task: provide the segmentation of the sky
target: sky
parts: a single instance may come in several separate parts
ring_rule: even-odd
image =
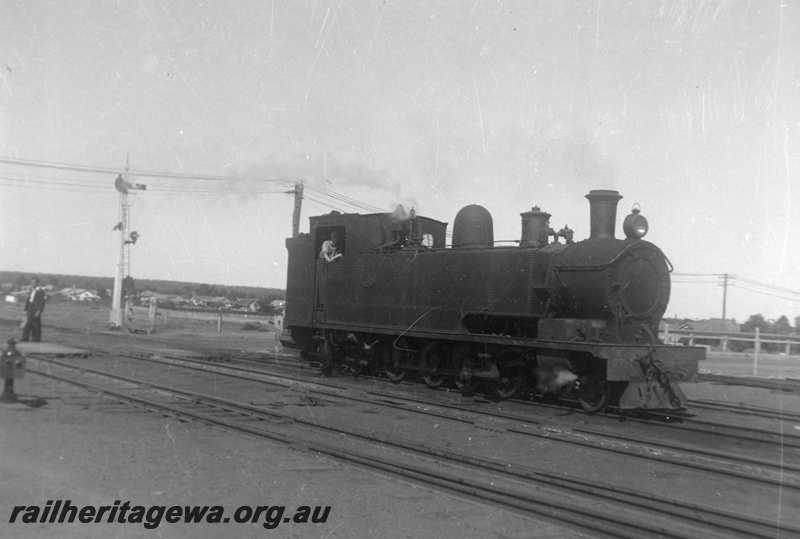
[[[308,231],[308,217],[332,211],[362,211],[342,201],[354,200],[386,212],[400,205],[449,224],[463,205],[480,204],[492,213],[496,240],[520,239],[520,214],[536,206],[550,214],[553,229],[569,225],[578,241],[589,236],[589,190],[616,189],[623,195],[618,212],[618,238],[623,218],[636,203],[651,225],[647,239],[659,246],[675,268],[668,317],[721,318],[724,292],[718,274],[730,274],[725,315],[741,321],[758,312],[769,318],[800,316],[800,59],[800,3],[782,0],[441,1],[243,0],[238,2],[129,0],[6,0],[0,3],[0,160],[0,270],[113,277],[118,260],[120,200],[113,179],[128,166],[128,180],[148,186],[129,195],[131,228],[140,236],[129,252],[132,278],[286,288],[286,239],[291,233],[293,183],[306,183],[300,231]],[[164,173],[164,177],[135,175],[137,170]],[[51,167],[53,163],[75,165],[76,170]]]

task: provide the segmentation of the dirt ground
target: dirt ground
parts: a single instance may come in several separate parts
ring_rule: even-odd
[[[267,537],[320,538],[393,537],[526,538],[587,537],[551,521],[537,521],[365,471],[356,466],[200,424],[186,422],[108,401],[31,375],[15,383],[17,394],[32,406],[17,404],[0,405],[0,537],[40,538],[61,537]],[[331,506],[326,523],[281,522],[273,529],[266,529],[264,516],[257,523],[173,524],[162,520],[157,528],[147,530],[142,523],[23,523],[22,511],[14,524],[9,522],[15,506],[45,506],[49,500],[69,500],[73,506],[119,506],[129,501],[131,506],[221,506],[229,518],[242,506],[286,506],[284,517],[293,515],[298,506]],[[155,335],[120,335],[131,343],[165,338],[176,347],[186,344],[245,351],[274,350],[278,345],[273,332],[243,331],[238,324],[223,325],[223,332],[216,333],[216,321],[178,320],[171,316],[167,326],[158,327]],[[96,335],[106,335],[107,309],[66,303],[49,305],[44,317],[44,340],[58,341],[59,333],[52,326],[72,328],[70,335],[92,342]],[[689,398],[720,398],[772,407],[800,408],[800,399],[762,390],[688,383],[684,388]],[[0,321],[18,319],[21,311],[16,305],[0,305]],[[770,367],[784,374],[794,372],[794,360]],[[4,340],[19,336],[19,330],[6,322]],[[712,371],[724,372],[725,362],[714,359]]]

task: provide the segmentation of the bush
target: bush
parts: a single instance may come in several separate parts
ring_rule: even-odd
[[[259,322],[247,322],[242,325],[242,331],[268,331],[268,329]]]

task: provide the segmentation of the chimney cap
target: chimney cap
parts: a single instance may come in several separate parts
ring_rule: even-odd
[[[617,201],[623,198],[623,196],[619,194],[619,192],[615,190],[600,189],[598,190],[590,190],[589,194],[585,195],[587,199],[598,198],[616,198]]]

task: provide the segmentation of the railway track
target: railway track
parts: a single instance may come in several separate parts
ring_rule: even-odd
[[[698,378],[702,381],[731,385],[739,385],[749,387],[755,387],[796,393],[800,393],[800,380],[794,379],[773,379],[737,376],[731,376],[711,374],[700,374]]]
[[[785,420],[789,421],[800,422],[800,413],[796,413],[784,410],[776,410],[750,405],[710,401],[706,400],[691,400],[690,403],[693,409],[701,409],[719,411],[749,417],[755,417],[769,419]]]
[[[699,505],[686,503],[583,479],[569,478],[527,466],[510,466],[504,462],[366,429],[337,426],[297,418],[265,407],[127,377],[48,360],[46,365],[62,373],[47,372],[34,368],[30,372],[98,392],[145,407],[265,438],[293,447],[317,452],[427,485],[533,516],[564,519],[585,530],[611,537],[637,537],[648,536],[671,537],[780,537],[800,533],[800,528],[777,526],[772,522]],[[91,383],[84,381],[88,373],[97,379]],[[386,446],[393,448],[387,457]]]
[[[659,424],[661,430],[668,429],[678,433],[695,433],[723,439],[728,446],[732,441],[763,445],[771,444],[782,451],[787,448],[800,449],[800,433],[785,429],[768,430],[763,428],[709,421],[685,414],[675,421],[675,414],[648,413],[643,418],[636,415],[608,412],[603,417],[639,424],[652,424],[654,418],[668,420]],[[274,372],[274,367],[307,367],[306,363],[297,361],[289,355],[274,355],[270,358],[279,362],[270,363],[271,371],[265,371],[264,354],[241,355],[237,354],[232,357],[223,352],[205,351],[202,359],[172,356],[161,353],[154,356],[148,351],[132,354],[114,348],[113,353],[152,362],[158,362],[164,359],[204,369],[213,368],[223,369],[222,364],[229,360],[249,364],[257,364],[259,368],[250,368],[227,364],[223,367],[233,372],[218,371],[227,375],[243,374],[245,380],[250,375],[269,376],[273,381],[277,380],[282,385],[293,383],[307,383],[309,378],[290,374]],[[398,386],[380,378],[368,379],[387,388],[384,392],[373,389],[368,392],[373,398],[394,399],[404,399],[407,403],[441,407],[456,411],[464,409],[462,404],[448,404],[453,400],[437,399],[435,394],[448,393],[446,389],[431,391],[425,388],[428,397],[422,398],[418,393],[411,398],[392,390]],[[472,412],[476,414],[519,422],[547,422],[538,415],[534,418],[516,413],[500,413],[475,407]],[[663,442],[663,432],[659,438],[652,438],[644,442],[652,446],[670,450],[685,450],[685,447]],[[347,391],[350,378],[342,378],[343,385],[326,380],[315,379],[314,384],[323,387],[331,387],[338,391]],[[709,403],[704,408],[727,411],[731,410],[741,412],[743,408],[721,403]],[[518,400],[514,401],[527,406],[534,404],[538,409],[545,407],[557,412],[563,410],[563,406],[554,406],[536,402]],[[736,461],[736,457],[717,451],[704,451],[705,456]],[[780,421],[794,421],[793,414],[782,416],[777,412],[764,415]],[[579,427],[573,431],[592,436],[604,436],[595,429]],[[765,467],[764,461],[740,457],[746,464],[753,463]],[[555,422],[549,422],[554,429],[563,428],[564,419],[560,418]],[[782,471],[788,469],[784,461],[774,465]],[[624,443],[642,443],[641,440],[623,440]],[[105,353],[110,351],[96,348]],[[618,437],[612,432],[611,437]]]
[[[509,420],[508,415],[526,415],[529,411],[537,416],[533,418],[528,416],[523,419],[533,426],[528,429],[524,428],[519,430],[543,431],[545,436],[519,435],[529,437],[533,446],[548,441],[563,446],[571,446],[575,449],[561,449],[563,453],[580,452],[588,459],[606,459],[599,455],[604,452],[619,458],[624,454],[609,450],[592,448],[592,443],[598,444],[609,443],[616,446],[620,446],[637,455],[628,455],[628,460],[616,466],[621,470],[628,468],[628,462],[640,461],[640,463],[659,462],[657,457],[674,451],[669,447],[652,445],[646,450],[636,446],[650,445],[639,439],[633,442],[622,439],[609,442],[607,438],[596,436],[594,432],[586,432],[587,426],[564,426],[564,422],[585,416],[576,414],[573,418],[570,410],[562,406],[552,408],[552,413],[559,413],[562,417],[553,419],[551,414],[544,418],[542,412],[548,409],[540,403],[536,403],[536,408],[524,409],[514,403],[490,403],[485,401],[470,403],[459,394],[452,391],[431,391],[426,387],[410,384],[393,385],[380,377],[355,380],[347,376],[339,379],[313,380],[314,385],[325,383],[327,387],[304,390],[312,394],[315,398],[319,397],[327,401],[334,399],[353,403],[360,402],[366,406],[377,406],[373,400],[393,401],[385,404],[392,404],[398,413],[406,413],[408,408],[415,405],[429,408],[428,413],[441,414],[443,419],[458,417],[464,420],[465,408],[480,408],[479,417],[460,422],[468,426],[468,430],[480,436],[491,436],[496,444],[501,444],[517,430],[515,426],[497,425]],[[709,414],[701,413],[699,415],[689,414],[679,418],[673,423],[674,417],[659,425],[659,430],[672,429],[679,435],[689,429],[708,434],[710,430],[716,430],[719,438],[718,445],[725,448],[732,447],[737,451],[744,450],[736,440],[740,440],[745,443],[760,443],[772,436],[771,444],[786,449],[796,448],[795,437],[791,436],[791,429],[787,432],[770,432],[764,429],[756,429],[746,432],[736,427],[725,426],[726,430],[718,423],[702,421]],[[254,365],[261,368],[253,371],[263,371],[264,366],[273,371],[279,368],[296,375],[301,374],[297,378],[308,382],[309,374],[313,369],[289,356],[282,356],[277,359],[270,358],[268,362],[262,353],[234,352],[222,349],[218,350],[209,350],[204,347],[197,347],[197,355],[203,358],[196,363],[212,364],[216,366],[229,368],[234,367],[233,362]],[[769,415],[769,410],[758,416],[748,413],[748,407],[716,405],[708,408],[698,401],[699,406],[692,408],[692,412],[702,410],[717,411],[724,414],[735,413],[744,419],[749,415],[766,419],[789,421],[793,420],[792,416],[781,413]],[[184,344],[178,345],[165,341],[161,343],[152,343],[158,350],[142,351],[140,359],[153,354],[168,358],[170,349],[185,348]],[[648,483],[646,487],[633,488],[618,485],[614,487],[638,496],[648,497],[660,491],[659,487]],[[745,481],[755,485],[755,491],[765,488],[775,489],[783,489],[784,485],[768,477],[764,483],[757,479],[737,479],[738,482]],[[756,460],[749,463],[741,463],[734,465],[746,475],[759,475],[766,466]],[[797,472],[791,469],[794,461],[790,459],[787,463],[791,466],[772,465],[772,471],[767,471],[766,475],[787,473],[786,477],[796,476]],[[608,415],[603,417],[613,421],[628,423],[642,422],[652,424],[654,419]],[[786,532],[793,529],[772,524],[775,531],[774,537],[792,536],[794,532]],[[453,405],[451,410],[432,409],[434,405],[441,406],[441,400],[449,400]],[[743,490],[742,497],[746,498],[750,487],[741,485],[719,491]],[[128,342],[106,348],[115,352],[122,351],[133,343]],[[785,491],[787,500],[797,494],[797,489],[790,486]],[[716,506],[724,514],[737,511],[724,511],[728,507],[737,506],[736,501],[724,506]],[[592,431],[601,418],[597,416],[588,421]],[[604,474],[613,467],[604,461],[597,466],[604,470]],[[577,444],[557,439],[586,438]],[[773,520],[777,522],[792,520],[785,517],[791,512],[785,511],[784,516]],[[511,408],[513,413],[495,412],[500,408]],[[751,511],[749,503],[740,501],[738,505]],[[401,451],[385,441],[382,446],[386,448],[392,447],[392,451]],[[771,513],[753,510],[750,515],[766,515]],[[718,460],[725,457],[709,454],[705,458]],[[545,469],[534,466],[534,471],[541,474],[546,473]],[[151,345],[150,339],[144,342],[135,342],[138,349],[142,344]],[[676,462],[686,459],[675,453],[673,457]],[[502,459],[496,462],[496,466],[509,466]],[[704,505],[701,495],[692,499],[700,501],[699,506]],[[662,438],[672,440],[675,436],[662,434]],[[711,473],[696,467],[698,474]],[[349,438],[356,438],[356,434],[341,434]],[[584,503],[605,503],[585,499]],[[303,442],[299,442],[292,447],[304,447]],[[519,463],[514,463],[515,468],[526,467]],[[425,434],[410,439],[425,439]],[[83,339],[78,345],[84,346],[87,339]],[[742,536],[751,536],[750,532],[738,534]],[[760,495],[756,493],[751,496],[757,500]],[[693,480],[699,482],[705,481],[699,477]],[[422,393],[426,394],[424,399],[418,398]],[[489,465],[482,463],[483,468],[488,469]],[[555,477],[562,477],[566,474],[555,474]],[[253,374],[242,373],[245,378]],[[703,531],[702,535],[714,536]],[[455,469],[456,476],[462,472]],[[336,396],[325,395],[325,391]],[[655,474],[673,473],[668,471]],[[384,388],[384,392],[374,388]],[[725,474],[719,472],[720,479]],[[470,450],[467,455],[474,456]],[[282,365],[276,367],[276,361]],[[365,386],[369,386],[369,390],[364,390]],[[305,371],[298,370],[305,366]],[[693,472],[678,472],[683,473],[693,474]],[[490,412],[489,416],[482,412]],[[430,415],[431,419],[437,415]],[[589,441],[589,445],[582,444]]]
[[[208,361],[227,361],[263,366],[266,359],[280,361],[283,366],[296,366],[304,369],[312,365],[308,361],[299,359],[292,353],[231,351],[224,349],[210,349],[200,346],[182,345],[183,348],[200,353]],[[800,413],[793,413],[782,410],[773,410],[733,403],[689,399],[689,403],[692,410],[696,409],[717,410],[738,414],[743,416],[792,421],[800,421]],[[781,385],[779,380],[767,380],[744,377],[725,377],[717,375],[700,375],[700,379],[706,381],[726,383],[751,387],[780,388],[785,391],[796,391],[800,394],[800,380],[785,380],[786,384]],[[674,419],[678,417],[686,423],[695,422],[693,416],[683,413],[673,413],[665,414],[655,411],[645,414],[650,418]],[[93,344],[92,349],[106,353],[131,353],[122,347],[99,347]],[[148,338],[148,344],[162,344],[168,348],[174,346],[168,341]],[[755,429],[754,434],[770,437],[770,434]],[[78,346],[85,346],[85,342],[68,339]],[[628,420],[636,420],[636,416],[622,413]],[[385,378],[379,376],[372,379],[386,382]],[[151,352],[144,351],[139,355],[144,358]],[[530,402],[517,397],[516,402]],[[170,357],[169,354],[160,353],[164,357]]]
[[[800,466],[788,462],[784,459],[772,461],[741,454],[692,447],[686,443],[674,443],[655,436],[621,435],[614,431],[565,424],[563,419],[555,421],[475,408],[467,412],[462,405],[405,396],[399,393],[374,390],[361,391],[322,380],[311,381],[297,377],[240,367],[211,364],[200,360],[147,358],[135,359],[169,367],[181,367],[195,371],[206,372],[251,382],[256,381],[288,388],[299,385],[311,394],[321,397],[416,413],[452,421],[459,421],[485,429],[542,439],[557,440],[563,443],[645,460],[649,462],[658,461],[705,472],[739,477],[744,480],[760,482],[776,487],[800,490],[800,478],[796,484],[787,479],[786,472],[800,473]],[[777,444],[785,449],[787,439],[782,446],[778,436],[774,438],[744,438],[752,442]],[[105,375],[109,373],[80,366],[84,372]],[[491,423],[498,419],[501,423]],[[537,428],[531,429],[533,423]]]

